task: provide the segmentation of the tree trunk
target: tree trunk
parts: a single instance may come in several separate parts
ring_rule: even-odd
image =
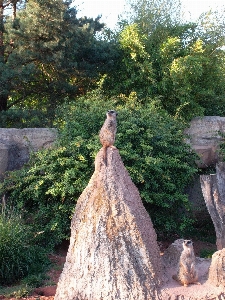
[[[213,222],[215,228],[217,241],[216,242],[218,251],[225,248],[225,163],[221,162],[216,165],[216,174],[204,175],[200,176],[201,187],[206,205]]]
[[[12,19],[15,20],[17,11],[17,7],[16,6],[17,2],[15,2],[11,5],[13,6],[13,10]]]
[[[2,95],[0,95],[0,113],[2,111],[6,111],[7,109],[7,104],[8,96]]]
[[[4,5],[3,0],[0,0],[0,62],[3,63],[4,63],[4,44],[3,40],[4,30]],[[8,96],[4,95],[1,95],[1,89],[0,91],[0,111],[7,110],[7,104]]]
[[[4,25],[4,11],[3,0],[0,0],[0,62],[3,62],[4,60],[4,45],[3,41]]]

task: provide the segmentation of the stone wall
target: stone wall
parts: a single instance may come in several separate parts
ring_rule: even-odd
[[[27,128],[23,129],[5,128],[0,128],[0,179],[2,178],[5,171],[9,171],[21,168],[29,159],[29,155],[31,151],[36,151],[42,148],[47,148],[53,144],[57,137],[57,133],[56,129],[40,128]]]
[[[30,151],[36,151],[39,149],[49,147],[57,139],[57,130],[53,128],[52,129],[44,128],[31,128],[19,129],[9,128],[11,129],[4,128],[0,128],[0,176],[7,170],[19,169],[22,165],[28,161]],[[189,127],[184,132],[189,136],[186,140],[199,155],[200,157],[199,161],[197,162],[199,167],[204,168],[215,165],[218,160],[218,153],[219,145],[224,139],[220,133],[225,133],[225,117],[213,116],[207,116],[205,117],[197,117],[192,120]]]
[[[219,158],[218,152],[220,143],[225,141],[223,134],[225,135],[225,117],[213,116],[207,116],[203,117],[197,117],[192,120],[189,128],[184,132],[189,136],[187,141],[200,157],[199,161],[197,161],[198,167],[202,168],[206,168],[210,166],[214,166],[218,162]]]

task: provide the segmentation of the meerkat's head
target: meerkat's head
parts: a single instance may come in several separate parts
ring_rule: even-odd
[[[183,243],[183,248],[185,249],[190,248],[188,249],[193,248],[193,244],[191,240],[184,240]]]
[[[114,110],[108,110],[106,114],[107,117],[112,118],[117,118],[115,117],[119,114]]]

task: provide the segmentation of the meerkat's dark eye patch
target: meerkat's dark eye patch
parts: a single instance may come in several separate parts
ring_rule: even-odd
[[[192,244],[192,241],[191,240],[187,240],[186,244],[187,243],[188,244]]]
[[[114,110],[108,110],[107,113],[112,114],[116,114],[117,117],[118,113]]]

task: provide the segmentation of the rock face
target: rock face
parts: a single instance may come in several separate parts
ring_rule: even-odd
[[[65,265],[58,283],[55,300],[109,300],[115,299],[132,300],[161,299],[158,290],[161,284],[162,272],[160,253],[156,240],[156,235],[151,220],[142,203],[138,190],[132,182],[123,164],[117,148],[107,148],[107,167],[103,162],[103,153],[102,148],[97,155],[95,163],[95,171],[88,185],[78,200],[72,222],[70,244]]]
[[[217,250],[222,250],[225,246],[225,228],[224,224],[225,220],[225,163],[221,162],[216,165],[216,174],[206,175],[201,175],[200,178],[203,196],[204,196],[205,203],[210,215],[214,225],[216,234],[216,238]]]
[[[57,133],[56,129],[40,128],[12,129],[14,128],[0,128],[0,179],[1,179],[5,171],[10,171],[21,168],[29,159],[29,155],[30,151],[37,151],[38,149],[45,148],[49,147],[55,141],[57,137]]]
[[[208,278],[209,283],[217,287],[221,287],[225,288],[225,248],[214,253],[212,257],[212,261],[209,270],[209,280]]]
[[[218,161],[218,154],[219,144],[224,140],[221,135],[221,133],[225,134],[225,117],[213,116],[206,116],[204,117],[197,117],[192,120],[189,128],[185,130],[185,134],[189,135],[189,139],[187,141],[200,157],[200,159],[197,163],[199,168],[207,168],[208,166],[215,165]]]
[[[165,250],[163,257],[163,262],[168,266],[177,267],[179,262],[180,256],[183,250],[183,239],[179,239],[175,241]]]

